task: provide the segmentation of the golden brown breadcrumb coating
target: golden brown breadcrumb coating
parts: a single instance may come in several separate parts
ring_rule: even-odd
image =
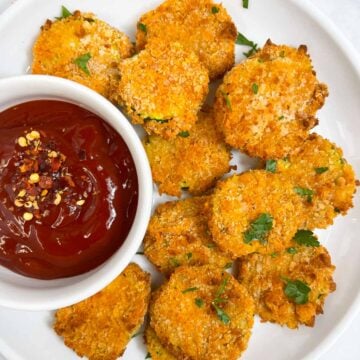
[[[169,352],[169,350],[164,347],[159,340],[154,330],[148,325],[145,331],[144,336],[148,352],[150,355],[152,360],[176,360],[177,358]]]
[[[258,254],[252,254],[242,258],[240,261],[238,280],[249,290],[255,301],[256,311],[260,316],[263,321],[269,321],[288,326],[290,328],[296,328],[301,324],[313,327],[316,315],[323,313],[323,307],[325,299],[329,293],[333,292],[337,288],[332,277],[335,267],[331,263],[331,259],[326,249],[322,246],[315,247],[299,246],[296,245],[288,250],[283,251],[279,253],[270,255]],[[311,290],[307,295],[309,300],[303,304],[298,304],[293,298],[289,297],[285,294],[288,279],[293,281],[299,280],[308,286]]]
[[[189,131],[196,121],[198,112],[208,92],[208,73],[194,53],[186,51],[180,43],[168,43],[160,41],[155,43],[131,58],[123,61],[120,66],[121,79],[112,96],[112,100],[124,108],[131,118],[134,124],[142,124],[149,134],[155,134],[167,139],[173,138],[183,131]]]
[[[40,33],[33,47],[33,52],[32,73],[37,74],[46,74],[66,78],[77,82],[87,86],[108,98],[110,90],[114,82],[118,82],[119,76],[118,65],[123,59],[131,56],[134,50],[129,38],[123,33],[112,27],[91,13],[82,13],[76,10],[73,15],[53,22],[48,20],[42,28]],[[78,65],[76,60],[84,56],[84,63],[88,69],[88,73]],[[90,57],[87,62],[88,54]]]
[[[225,8],[221,5],[210,0],[167,0],[154,10],[142,15],[138,22],[136,39],[138,49],[143,49],[148,42],[155,42],[159,39],[165,40],[169,43],[176,41],[180,42],[189,51],[194,51],[205,66],[209,72],[210,79],[214,79],[223,75],[226,71],[230,70],[234,63],[235,43],[237,32],[236,28]]]
[[[301,147],[292,153],[288,158],[277,161],[277,171],[285,177],[293,182],[294,186],[309,190],[313,193],[309,199],[306,195],[302,197],[304,209],[304,223],[301,227],[309,229],[320,228],[325,228],[333,223],[333,219],[340,213],[344,215],[353,205],[352,199],[356,190],[354,170],[351,165],[347,163],[343,156],[342,150],[333,143],[317,134],[311,134]]]
[[[146,273],[136,263],[131,263],[126,268],[111,284],[95,295],[77,304],[56,311],[54,329],[58,335],[63,337],[65,344],[76,352],[80,357],[85,356],[92,360],[114,360],[121,356],[131,338],[138,330],[142,324],[147,310],[150,297],[150,274]]]
[[[218,88],[214,105],[217,125],[224,135],[227,143],[251,156],[267,159],[277,159],[285,157],[290,151],[299,146],[308,137],[309,131],[317,124],[316,113],[322,106],[328,93],[326,85],[318,82],[314,71],[306,47],[302,45],[297,49],[283,45],[275,45],[268,41],[263,48],[250,58],[234,67],[225,77],[222,85]]]
[[[208,266],[192,267],[183,266],[175,271],[168,282],[161,287],[152,301],[150,309],[150,323],[161,343],[177,357],[181,359],[208,360],[236,360],[246,348],[252,330],[254,306],[253,301],[244,287],[227,272]]]
[[[148,259],[157,267],[159,271],[168,276],[180,265],[184,265],[197,266],[207,264],[211,264],[220,268],[230,267],[231,261],[228,257],[219,250],[213,241],[208,229],[207,218],[202,211],[207,197],[195,197],[184,200],[168,202],[158,206],[150,221],[144,240],[144,252]]]
[[[302,205],[301,199],[294,191],[292,183],[275,174],[261,170],[252,170],[229,178],[218,183],[213,194],[207,203],[207,210],[209,214],[209,227],[214,241],[219,247],[223,251],[234,259],[253,252],[270,253],[282,250],[289,246],[292,238],[302,222]],[[267,228],[267,231],[257,232],[258,228]],[[256,226],[257,221],[261,222]]]
[[[199,119],[190,131],[181,133],[175,138],[167,141],[157,136],[149,136],[144,139],[143,142],[151,167],[153,179],[158,185],[160,194],[164,193],[175,196],[181,196],[181,190],[187,190],[192,194],[198,195],[204,192],[213,186],[217,179],[221,178],[224,174],[230,171],[230,167],[229,163],[231,159],[230,148],[223,141],[222,137],[216,130],[212,114],[211,113],[199,112]]]

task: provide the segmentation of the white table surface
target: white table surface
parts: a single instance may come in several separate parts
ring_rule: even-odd
[[[344,35],[348,38],[359,53],[360,53],[360,0],[312,0],[312,3],[332,21]],[[338,340],[319,360],[355,360],[360,359],[360,312],[348,328],[340,337]],[[12,3],[17,0],[0,0],[0,13],[8,7]],[[0,360],[3,359],[0,353]],[[0,34],[1,36],[5,34]]]

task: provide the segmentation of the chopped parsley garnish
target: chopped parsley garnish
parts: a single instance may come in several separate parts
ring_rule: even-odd
[[[254,83],[252,85],[252,90],[254,94],[257,94],[259,89],[259,88],[258,84]]]
[[[273,258],[276,258],[278,255],[278,253],[274,252],[269,255]]]
[[[186,256],[188,260],[192,258],[192,253],[187,253]]]
[[[215,14],[219,12],[219,8],[215,6],[213,6],[211,10],[212,14]]]
[[[185,138],[189,136],[191,134],[187,131],[182,131],[178,133],[178,136]]]
[[[147,29],[146,25],[142,23],[138,23],[138,29],[142,31],[146,34],[147,33]]]
[[[267,236],[269,231],[272,229],[273,223],[273,219],[271,215],[267,213],[261,213],[260,216],[251,223],[249,228],[243,235],[243,239],[244,243],[248,244],[252,241],[254,240],[258,240],[261,244],[265,244],[267,240]]]
[[[286,251],[290,254],[296,254],[297,253],[297,249],[293,247],[290,247],[289,249],[288,247]]]
[[[340,213],[341,211],[339,208],[335,207],[334,210],[336,213]]]
[[[180,264],[178,260],[174,257],[173,257],[169,259],[169,261],[171,265],[172,266],[176,267],[180,266]]]
[[[301,245],[303,245],[309,247],[316,247],[320,246],[320,244],[313,232],[309,230],[298,230],[293,238],[294,241]]]
[[[206,247],[210,248],[211,249],[215,248],[216,246],[217,245],[213,243],[209,243],[205,245],[207,246]]]
[[[85,54],[80,56],[74,60],[74,63],[82,70],[88,75],[90,75],[90,72],[87,66],[88,62],[91,58],[90,52]]]
[[[230,262],[226,264],[225,263],[224,269],[229,269],[234,265],[232,264],[234,263]]]
[[[214,308],[218,317],[225,325],[229,323],[230,321],[230,317],[226,314],[224,310],[220,308],[217,304],[213,302],[212,305]]]
[[[199,289],[197,288],[199,287],[192,287],[188,288],[182,291],[183,294],[190,293],[188,292],[193,292]]]
[[[230,99],[228,94],[223,91],[221,91],[222,94],[225,100],[226,106],[230,109],[228,110],[232,111],[232,107]]]
[[[169,121],[169,119],[162,119],[156,118],[146,117],[145,119],[144,117],[144,122],[155,121],[162,124],[164,123],[168,123]]]
[[[145,358],[146,359],[147,359],[151,358],[151,354],[148,352]]]
[[[242,1],[243,5],[243,9],[244,8],[248,9],[249,1],[250,0],[244,0]]]
[[[307,202],[311,203],[312,201],[312,197],[314,193],[314,191],[310,189],[306,188],[299,187],[295,187],[294,190],[297,194],[303,197],[306,197]]]
[[[204,303],[204,301],[200,298],[195,298],[195,303],[199,308],[203,307]]]
[[[266,168],[265,166],[266,171],[273,173],[275,173],[277,168],[277,161],[275,160],[270,159],[266,161]]]
[[[278,117],[278,120],[283,120],[285,118],[284,115],[282,115]]]
[[[72,15],[72,13],[64,6],[62,6],[61,9],[61,16],[59,17],[54,18],[58,20],[64,19]]]
[[[289,279],[283,278],[286,284],[285,289],[284,287],[284,292],[287,297],[292,300],[297,304],[306,304],[308,301],[308,295],[311,290],[311,289],[308,285],[303,282],[299,280],[295,280],[293,281]]]
[[[215,299],[213,300],[211,304],[215,310],[218,317],[224,324],[228,324],[230,322],[230,318],[223,309],[221,309],[218,305],[219,303],[223,303],[227,301],[226,299],[221,298],[221,296],[225,291],[226,286],[229,280],[229,277],[225,277],[222,281],[215,295]]]
[[[248,52],[244,53],[243,54],[247,57],[251,56],[252,55],[258,50],[257,45],[257,44],[252,41],[248,39],[242,34],[239,31],[238,33],[236,43],[238,45],[242,45],[247,46],[251,48]]]
[[[327,167],[319,167],[315,168],[316,175],[317,174],[321,174],[329,170],[329,168]]]

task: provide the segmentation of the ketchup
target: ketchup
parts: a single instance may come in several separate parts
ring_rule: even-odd
[[[38,100],[17,105],[0,113],[0,265],[26,276],[42,279],[51,279],[78,275],[96,267],[110,257],[121,245],[128,234],[134,219],[138,200],[138,184],[135,166],[129,150],[120,136],[98,116],[76,105],[60,101]]]

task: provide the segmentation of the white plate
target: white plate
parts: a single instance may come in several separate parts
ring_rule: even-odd
[[[319,78],[330,86],[330,96],[319,114],[320,124],[315,130],[343,147],[345,156],[355,168],[356,173],[360,174],[360,141],[356,138],[360,133],[360,61],[346,40],[305,0],[250,0],[250,10],[241,9],[242,0],[224,0],[223,4],[228,9],[240,31],[261,45],[269,37],[275,42],[294,45],[307,44]],[[314,328],[301,327],[297,332],[271,324],[261,324],[257,319],[249,346],[242,359],[249,360],[261,359],[280,360],[315,359],[333,343],[360,308],[360,283],[358,279],[360,272],[360,242],[357,237],[360,232],[360,200],[358,194],[355,200],[356,206],[347,216],[336,219],[335,225],[325,231],[318,231],[321,242],[327,246],[337,267],[335,275],[338,290],[327,298],[324,315],[318,317]],[[59,15],[61,4],[69,8],[95,12],[98,16],[134,37],[136,21],[141,14],[159,4],[160,0],[63,0],[19,0],[0,17],[0,78],[25,73],[31,61],[31,46],[46,18],[52,18]],[[77,359],[76,355],[64,345],[51,329],[52,313],[48,312],[33,313],[0,309],[0,352],[10,360],[54,360]],[[122,359],[145,359],[146,349],[140,336],[131,341]],[[136,256],[135,260],[146,269],[155,272],[142,256]],[[241,58],[242,49],[238,47],[238,62]]]

